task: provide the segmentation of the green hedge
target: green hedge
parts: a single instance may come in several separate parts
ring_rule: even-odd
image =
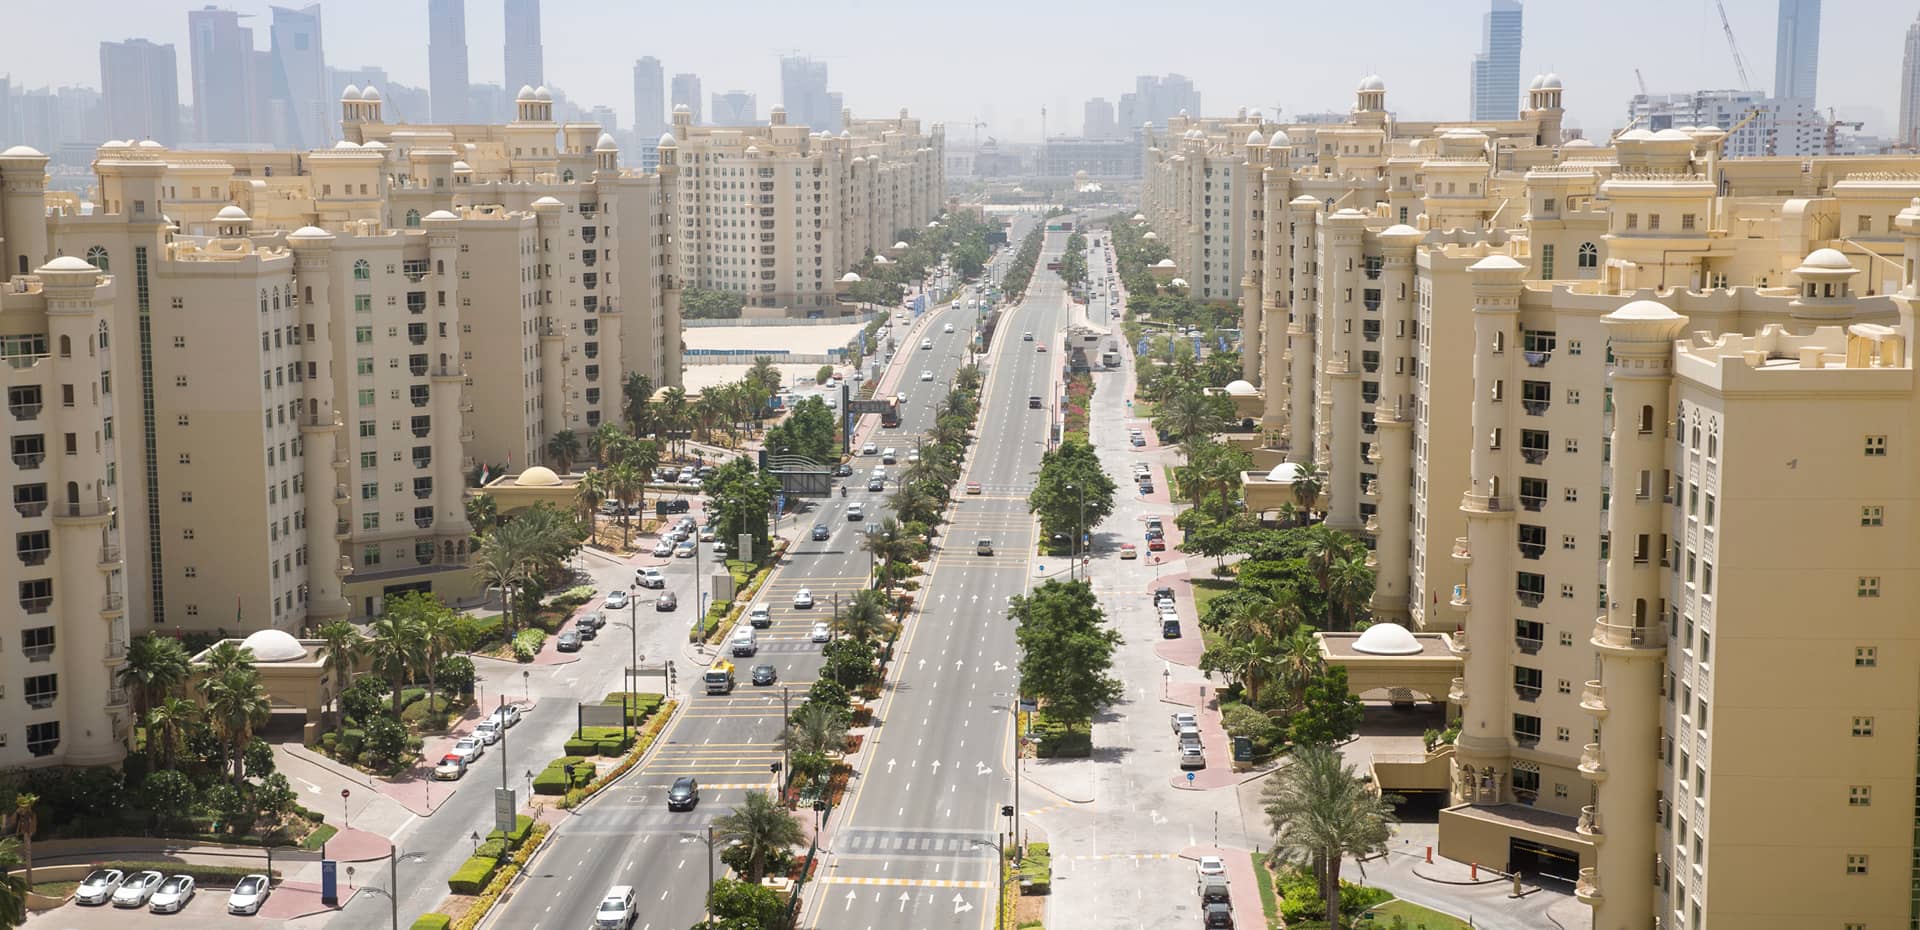
[[[231,886],[244,876],[261,873],[261,868],[237,866],[217,866],[183,862],[111,861],[98,863],[94,867],[116,869],[130,875],[136,872],[150,870],[160,872],[165,875],[185,874],[195,878],[196,882],[212,886]],[[278,878],[279,873],[275,872],[273,877]]]
[[[501,841],[507,843],[509,851],[516,849],[525,842],[533,827],[534,821],[531,816],[522,814],[516,817],[516,826],[512,832],[504,835],[497,829],[490,832],[487,836],[488,842]]]
[[[448,915],[436,913],[426,913],[415,919],[411,926],[410,930],[449,930],[452,920]]]
[[[645,721],[664,701],[664,695],[656,693],[613,692],[607,695],[602,703],[612,706],[621,706],[624,698],[631,701],[627,706],[627,720],[630,725],[637,725]]]
[[[1018,866],[1016,876],[1022,887],[1024,893],[1037,894],[1045,894],[1050,891],[1051,873],[1051,861],[1049,844],[1043,843],[1032,843],[1027,846],[1024,856]]]
[[[480,893],[486,886],[500,866],[500,859],[484,856],[475,856],[466,860],[462,865],[448,880],[448,885],[451,892],[457,894],[472,895]]]
[[[1088,757],[1091,753],[1091,736],[1086,726],[1072,731],[1066,723],[1052,719],[1043,713],[1032,715],[1032,728],[1036,737],[1036,756],[1043,758],[1059,757],[1064,758]]]
[[[533,779],[533,790],[535,794],[548,795],[565,795],[568,789],[564,769],[564,765],[570,762],[575,764],[574,781],[573,787],[584,787],[592,781],[594,770],[582,755],[571,753],[552,761]]]

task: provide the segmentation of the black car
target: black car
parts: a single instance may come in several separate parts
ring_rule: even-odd
[[[811,536],[812,540],[821,541],[830,539],[830,529],[825,523],[817,523],[812,528]]]
[[[703,480],[710,479],[716,474],[717,470],[714,466],[709,465],[705,465],[696,469],[696,476]]]
[[[1155,599],[1163,597],[1170,599],[1175,599],[1175,593],[1173,588],[1168,586],[1163,586],[1155,589],[1153,593]]]
[[[1210,903],[1205,905],[1203,916],[1204,920],[1203,925],[1208,930],[1231,930],[1234,926],[1231,909],[1229,905],[1222,903]]]
[[[1172,639],[1181,638],[1182,634],[1179,620],[1170,618],[1162,621],[1161,625],[1163,638],[1168,639]]]
[[[774,665],[762,664],[753,666],[751,673],[752,685],[761,686],[773,685],[777,680],[777,671]]]
[[[579,622],[576,626],[574,631],[582,641],[593,640],[597,638],[597,627],[592,626]]]
[[[663,592],[656,600],[656,612],[665,612],[677,609],[677,597],[671,592]]]
[[[576,629],[566,631],[560,634],[556,643],[556,649],[563,652],[578,651],[582,644],[582,638],[580,632]]]
[[[606,621],[604,614],[597,612],[592,612],[583,615],[577,619],[576,626],[583,630],[597,630],[605,626]]]
[[[667,808],[671,811],[691,810],[699,802],[699,792],[696,778],[683,776],[675,779],[667,794]]]
[[[853,469],[851,465],[843,462],[835,466],[832,474],[836,477],[848,477],[853,475]]]
[[[871,492],[877,492],[884,491],[885,487],[885,479],[876,477],[870,478],[867,484],[867,490]]]

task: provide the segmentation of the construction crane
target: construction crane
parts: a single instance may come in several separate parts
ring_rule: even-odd
[[[980,129],[989,125],[988,123],[981,121],[976,115],[971,124],[974,131],[974,139],[975,143],[974,148],[976,152],[980,149]]]
[[[1716,6],[1718,10],[1727,42],[1729,46],[1740,82],[1740,89],[1745,90],[1753,89],[1745,68],[1744,61],[1739,49],[1722,0],[1716,0]]]
[[[1824,135],[1824,154],[1833,155],[1837,153],[1838,141],[1837,132],[1841,127],[1849,128],[1856,132],[1862,131],[1864,123],[1859,121],[1846,121],[1838,120],[1834,108],[1829,107],[1829,119],[1826,124]]]
[[[1635,76],[1642,96],[1651,96],[1648,87],[1640,70],[1637,66],[1634,70]]]

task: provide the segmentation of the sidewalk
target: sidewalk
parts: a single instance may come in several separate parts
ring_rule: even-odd
[[[1227,787],[1238,784],[1243,774],[1232,771],[1230,739],[1223,727],[1217,688],[1207,681],[1168,683],[1163,703],[1193,708],[1201,731],[1206,767],[1196,771],[1179,773],[1169,777],[1169,784],[1176,789],[1199,790]]]

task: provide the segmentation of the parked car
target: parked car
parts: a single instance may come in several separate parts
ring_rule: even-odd
[[[1155,485],[1150,480],[1140,482],[1138,486],[1139,493],[1142,495],[1149,495],[1155,493]]]
[[[1201,769],[1206,767],[1206,761],[1203,748],[1196,745],[1187,745],[1180,748],[1180,769]]]
[[[460,755],[470,763],[484,755],[486,750],[484,742],[475,737],[469,736],[457,740],[450,752],[454,754]]]
[[[1209,903],[1204,906],[1203,917],[1203,925],[1206,930],[1233,930],[1234,926],[1230,904],[1224,903]]]
[[[827,642],[832,638],[831,629],[827,622],[821,621],[813,623],[810,634],[810,641],[816,643],[823,643]]]
[[[467,761],[460,755],[449,753],[444,755],[431,772],[433,780],[459,780],[467,771]]]
[[[136,908],[146,905],[165,878],[159,871],[146,870],[129,875],[112,894],[111,900],[113,905],[120,908]]]
[[[626,589],[615,589],[608,593],[604,605],[605,609],[612,610],[625,609],[629,604],[630,597]]]
[[[830,531],[828,527],[825,523],[816,523],[813,527],[811,533],[811,538],[816,541],[823,541],[830,539]]]
[[[1163,597],[1169,600],[1175,600],[1175,592],[1173,588],[1169,586],[1162,586],[1156,588],[1153,593],[1156,599]]]
[[[670,811],[692,810],[698,803],[699,795],[697,780],[690,776],[682,776],[675,779],[667,794],[667,806]]]
[[[1125,560],[1137,559],[1137,550],[1133,543],[1122,543],[1119,547],[1119,558]]]
[[[677,609],[677,598],[675,594],[671,592],[664,592],[657,597],[655,602],[656,608],[656,612],[670,612]]]
[[[521,720],[521,713],[515,705],[506,704],[498,707],[489,715],[491,719],[499,720],[508,728],[515,726]]]
[[[657,568],[649,568],[636,569],[635,582],[639,587],[653,589],[665,588],[666,578]]]
[[[577,627],[584,629],[590,628],[596,631],[603,628],[606,624],[605,614],[598,612],[590,612],[580,616],[575,622]]]
[[[767,686],[775,684],[778,678],[776,667],[767,663],[753,666],[751,673],[752,684],[758,686]]]
[[[1176,618],[1163,618],[1161,622],[1162,636],[1165,639],[1172,639],[1181,638],[1182,635],[1180,621]]]
[[[698,538],[700,542],[713,542],[716,538],[716,529],[710,525],[699,529]]]
[[[729,553],[729,548],[725,542],[716,541],[712,545],[712,555],[717,560],[725,560]]]
[[[696,555],[697,544],[691,541],[687,541],[679,544],[675,549],[674,556],[681,559],[692,558]]]
[[[655,557],[664,558],[672,556],[676,543],[673,539],[667,536],[663,536],[653,549],[651,554]]]
[[[499,723],[492,718],[486,718],[476,725],[473,735],[481,739],[486,745],[493,745],[500,740],[503,730]]]
[[[157,914],[176,914],[193,899],[193,875],[169,875],[153,893],[153,897],[147,900],[147,910]]]
[[[1198,874],[1203,878],[1211,876],[1226,876],[1226,871],[1223,858],[1218,856],[1201,856],[1198,862]]]
[[[980,483],[976,481],[968,481],[965,490],[968,495],[977,495],[982,494],[982,487]]]
[[[802,588],[797,591],[793,597],[792,604],[793,608],[798,610],[811,609],[814,605],[814,598],[812,592],[807,588]]]
[[[556,641],[555,647],[557,651],[566,652],[578,651],[581,647],[583,641],[579,631],[570,629],[561,633]]]
[[[1164,538],[1153,538],[1148,541],[1148,550],[1156,552],[1165,551],[1166,545]]]
[[[1192,712],[1176,712],[1169,715],[1173,732],[1177,734],[1187,727],[1197,727],[1197,715]]]
[[[99,905],[107,903],[125,880],[125,873],[116,869],[93,869],[82,881],[76,889],[74,896],[76,903],[87,905]]]
[[[227,905],[228,912],[232,914],[256,914],[271,892],[271,879],[266,874],[249,874],[240,879],[229,894]]]

